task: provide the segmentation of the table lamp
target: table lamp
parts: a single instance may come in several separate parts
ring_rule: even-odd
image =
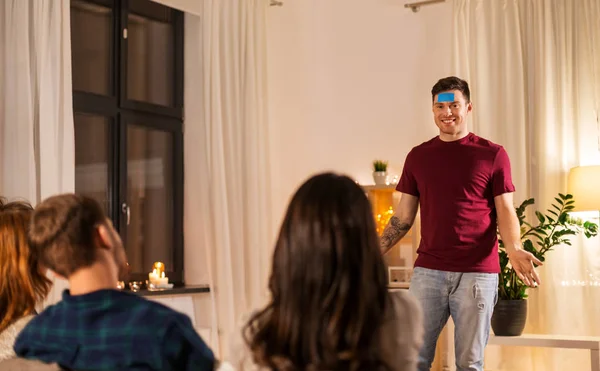
[[[570,169],[568,177],[568,193],[573,195],[575,203],[573,212],[581,212],[585,211],[589,212],[594,211],[600,213],[600,165],[594,166],[581,166]]]

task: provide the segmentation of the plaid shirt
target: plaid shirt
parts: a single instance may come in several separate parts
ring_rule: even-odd
[[[96,371],[142,370],[181,371],[192,370],[196,371],[213,370],[215,363],[214,355],[194,329],[188,317],[167,307],[132,294],[115,290],[101,290],[83,295],[73,296],[65,289],[62,301],[46,309],[28,324],[16,340],[14,348],[17,355],[24,358],[41,360],[47,363],[57,363],[66,368],[75,370]]]

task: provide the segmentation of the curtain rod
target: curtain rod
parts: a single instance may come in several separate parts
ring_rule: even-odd
[[[437,3],[442,3],[446,1],[444,0],[424,0],[426,1],[422,1],[413,3],[408,3],[403,6],[406,8],[410,8],[414,11],[412,12],[417,12],[419,11],[421,6],[434,4]],[[283,6],[283,2],[278,0],[270,0],[270,6]]]
[[[428,0],[424,1],[416,2],[412,3],[408,3],[403,6],[406,8],[411,8],[413,12],[417,12],[419,11],[421,6],[430,5],[437,3],[442,3],[446,1],[444,0]]]

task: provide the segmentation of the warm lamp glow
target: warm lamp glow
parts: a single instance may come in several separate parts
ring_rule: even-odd
[[[572,211],[600,211],[600,166],[581,166],[570,169],[568,180],[568,193],[573,195],[575,203],[575,209]]]
[[[382,213],[378,213],[376,216],[376,229],[378,234],[381,235],[383,232],[389,221],[394,214],[394,209],[390,206],[387,210]]]

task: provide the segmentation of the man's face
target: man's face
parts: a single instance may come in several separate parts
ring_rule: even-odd
[[[460,138],[467,134],[467,125],[466,121],[469,113],[472,109],[472,104],[468,103],[460,90],[452,90],[439,93],[434,97],[433,108],[434,119],[436,124],[440,131],[440,138],[450,140]]]
[[[107,227],[110,237],[111,242],[113,249],[114,259],[116,264],[118,268],[119,278],[120,281],[126,281],[129,274],[129,266],[127,262],[127,258],[123,244],[121,239],[119,235],[113,226],[111,221],[107,218]]]

